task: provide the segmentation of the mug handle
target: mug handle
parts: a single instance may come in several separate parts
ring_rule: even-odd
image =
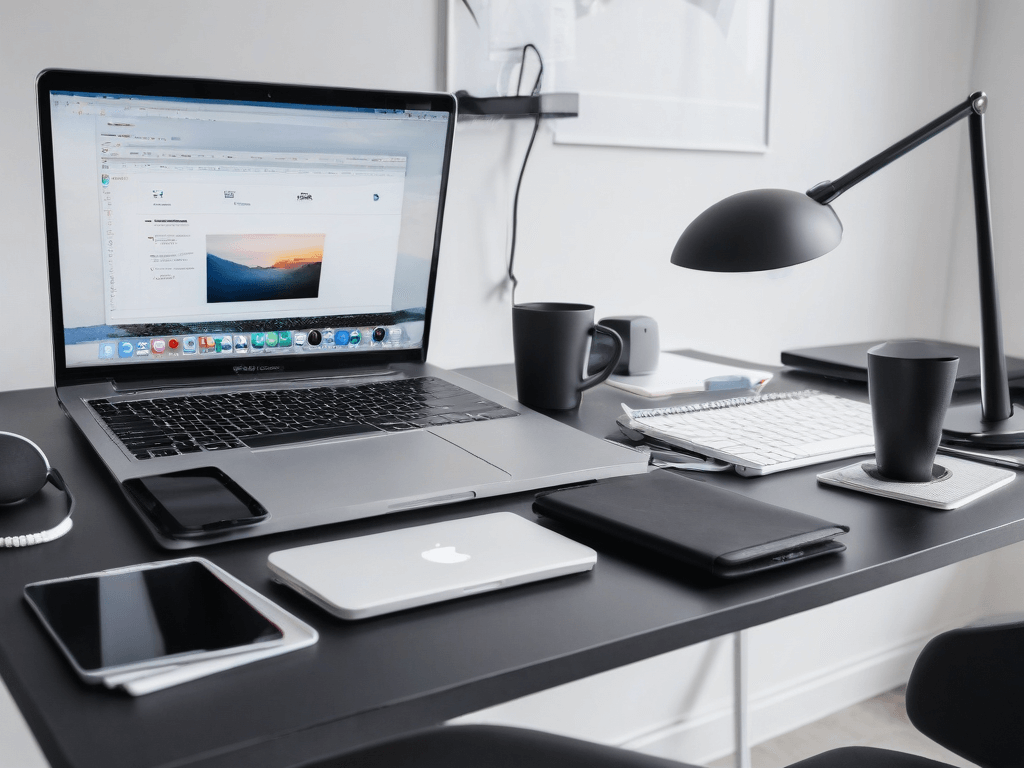
[[[614,350],[610,360],[605,367],[596,373],[582,380],[576,389],[581,392],[605,381],[612,372],[618,363],[623,349],[623,343],[621,338],[617,332],[612,329],[599,324],[595,324],[592,329],[592,333],[600,333],[609,337],[612,341],[614,346]]]

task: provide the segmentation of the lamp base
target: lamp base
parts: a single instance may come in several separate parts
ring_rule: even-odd
[[[980,403],[949,406],[943,425],[943,441],[987,448],[1024,448],[1024,406],[1015,403],[1013,412],[1008,419],[995,422],[982,420]]]

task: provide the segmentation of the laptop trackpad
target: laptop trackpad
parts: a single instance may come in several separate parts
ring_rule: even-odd
[[[244,487],[260,488],[254,494],[275,515],[324,515],[331,520],[338,520],[338,509],[383,502],[396,509],[415,505],[416,501],[469,492],[483,484],[508,481],[511,477],[507,473],[459,447],[425,430],[291,446],[273,450],[245,452],[244,460],[232,466],[229,473]]]

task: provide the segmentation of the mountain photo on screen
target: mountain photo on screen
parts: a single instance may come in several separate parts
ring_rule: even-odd
[[[325,237],[324,233],[311,234],[210,234],[206,236],[207,268],[207,303],[214,303],[318,298]]]

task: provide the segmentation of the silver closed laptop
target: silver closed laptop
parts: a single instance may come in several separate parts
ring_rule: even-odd
[[[589,570],[597,562],[594,550],[510,512],[500,512],[283,550],[269,554],[268,565],[275,578],[342,619],[359,619]]]
[[[133,496],[129,498],[158,543],[171,550],[331,523],[395,511],[646,471],[644,456],[557,423],[494,389],[426,363],[447,178],[457,110],[454,96],[50,70],[37,81],[56,387],[59,402],[118,481],[189,472],[220,472],[262,508],[251,524],[223,521],[182,534]]]

